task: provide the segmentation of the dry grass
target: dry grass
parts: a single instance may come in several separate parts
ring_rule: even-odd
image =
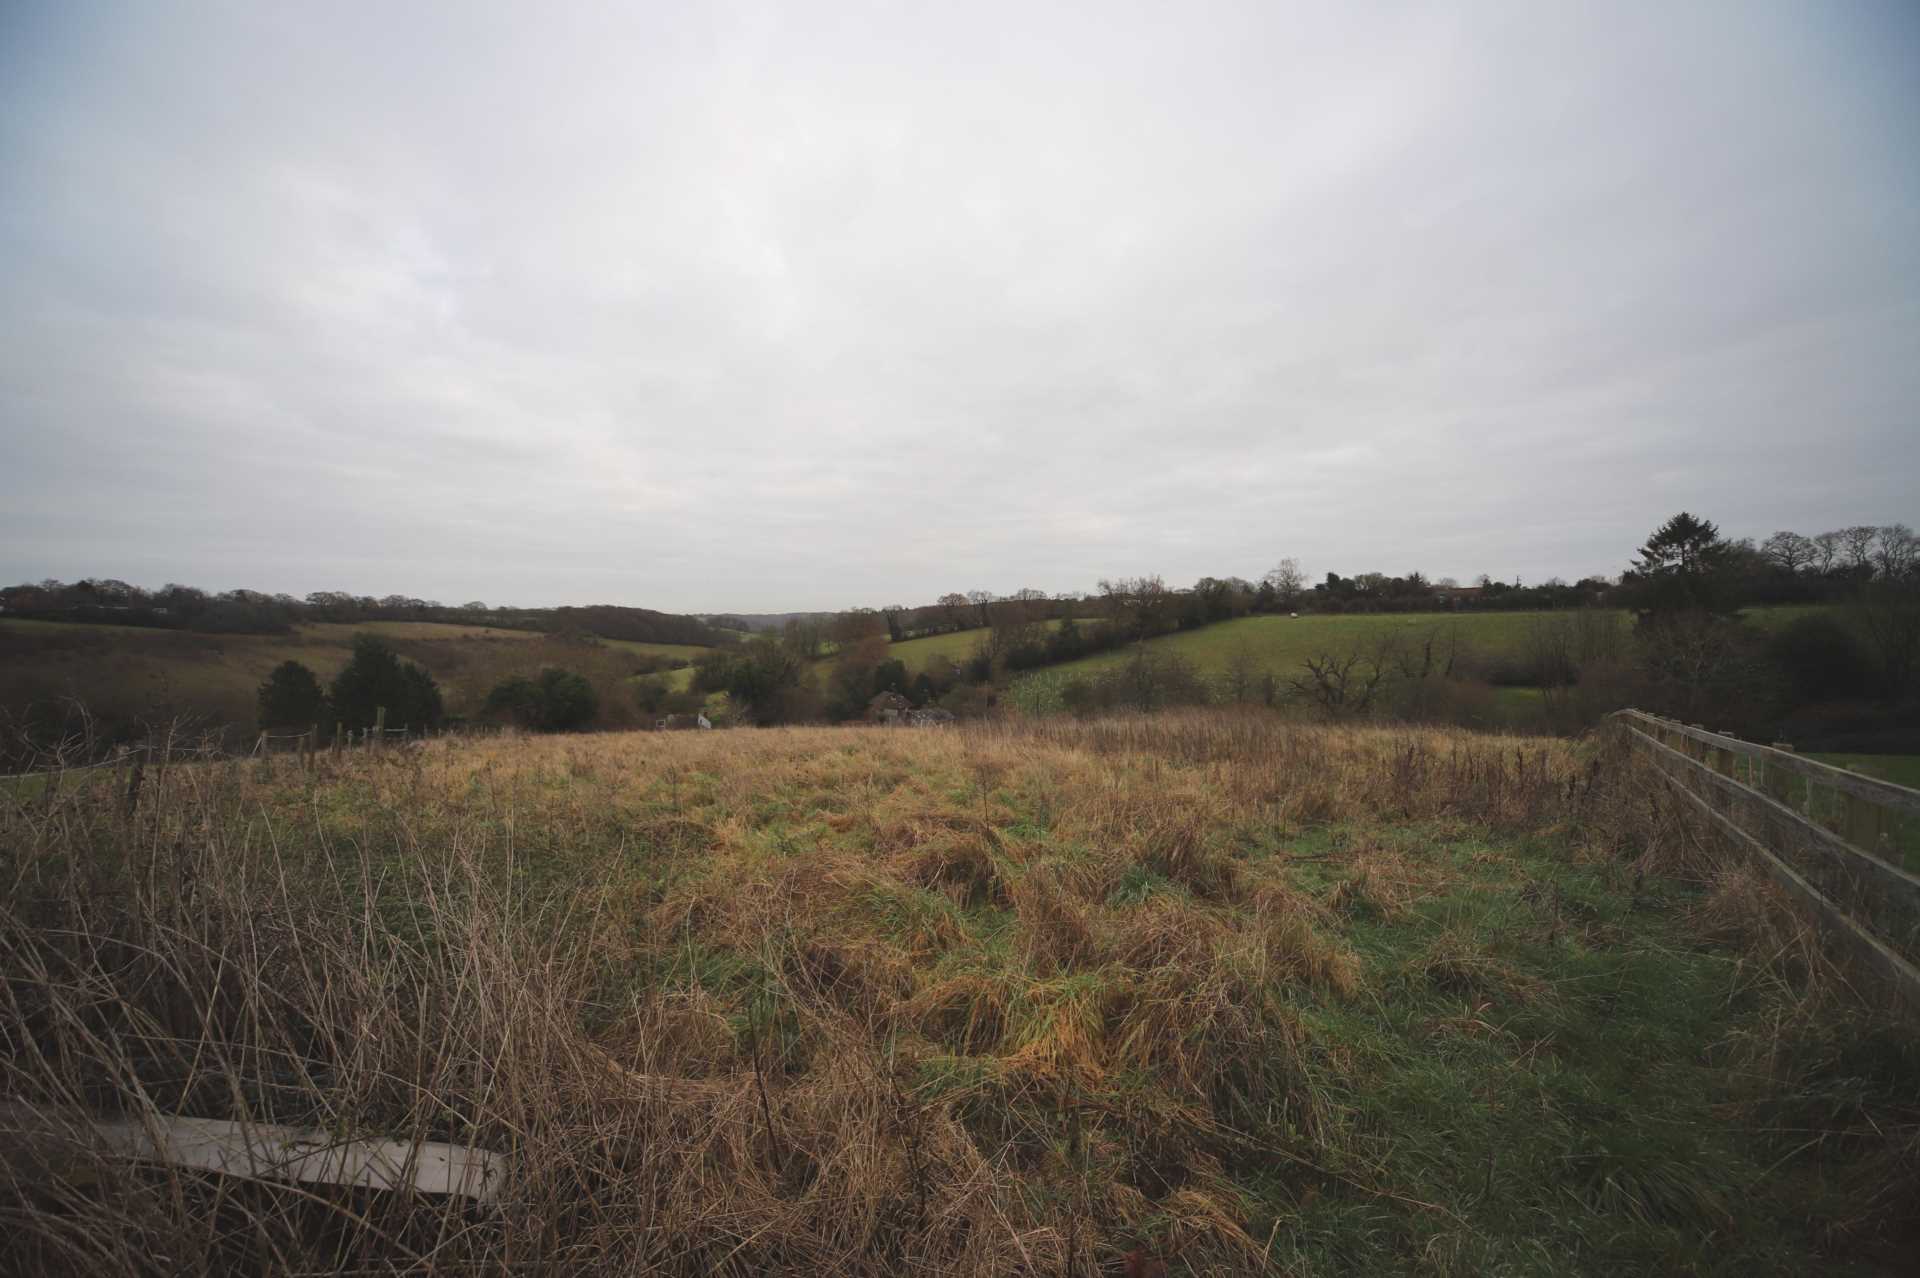
[[[0,1160],[0,1270],[53,1273],[434,1271],[454,1272],[1093,1274],[1138,1247],[1188,1273],[1247,1273],[1275,1259],[1276,1206],[1340,1198],[1444,1222],[1401,1192],[1346,1096],[1362,1086],[1359,1058],[1328,1026],[1362,1013],[1414,960],[1369,963],[1358,942],[1416,913],[1443,874],[1365,836],[1326,856],[1295,858],[1282,845],[1338,823],[1437,823],[1499,839],[1589,828],[1585,856],[1617,863],[1639,854],[1710,866],[1682,837],[1599,817],[1590,764],[1569,744],[1372,729],[1304,729],[1254,717],[1200,715],[923,733],[818,729],[478,741],[323,762],[318,774],[229,763],[153,769],[130,817],[119,778],[0,804],[0,1095],[64,1113],[184,1113],[471,1143],[508,1155],[512,1180],[497,1207],[456,1209],[432,1199],[276,1188],[29,1151]],[[1558,1007],[1548,980],[1462,930],[1423,942],[1416,976],[1459,1002]],[[1728,888],[1700,904],[1701,926],[1744,945],[1776,943]]]

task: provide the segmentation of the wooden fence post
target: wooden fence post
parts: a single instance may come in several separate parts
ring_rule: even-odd
[[[1879,805],[1852,793],[1844,793],[1846,839],[1859,848],[1878,856],[1884,856],[1883,839],[1885,828],[1885,812]]]
[[[1792,807],[1792,774],[1786,768],[1768,760],[1763,770],[1762,780],[1765,793],[1785,806]],[[1783,742],[1774,742],[1772,748],[1785,752],[1793,752],[1793,745]]]
[[[372,740],[373,746],[377,751],[383,745],[386,717],[386,707],[382,706],[376,708],[376,717],[373,730],[374,734]]]
[[[130,821],[135,815],[143,781],[145,754],[145,748],[137,748],[129,752],[130,768],[124,799],[124,817]]]

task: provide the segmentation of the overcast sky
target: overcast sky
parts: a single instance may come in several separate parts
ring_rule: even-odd
[[[1090,589],[1102,575],[1257,575],[1286,554],[1308,569],[1537,579],[1617,571],[1655,523],[1684,506],[1743,536],[1920,517],[1920,4],[1878,3],[1346,4],[444,4],[6,4],[0,6],[0,581],[84,576],[533,604],[614,602],[676,610],[773,610],[924,601],[950,589]]]

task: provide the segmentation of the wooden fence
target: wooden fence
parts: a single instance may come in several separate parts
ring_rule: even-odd
[[[1674,791],[1757,859],[1760,866],[1814,917],[1821,927],[1917,1012],[1920,1006],[1920,879],[1906,868],[1906,856],[1920,846],[1920,792],[1802,757],[1785,747],[1761,745],[1634,710],[1622,710],[1611,717]]]

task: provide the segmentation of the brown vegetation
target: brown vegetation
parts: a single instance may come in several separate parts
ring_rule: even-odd
[[[155,768],[131,816],[110,781],[1,799],[0,1093],[57,1112],[166,1112],[464,1142],[508,1155],[512,1177],[496,1209],[277,1189],[28,1151],[0,1162],[0,1268],[58,1274],[201,1270],[307,1272],[383,1267],[479,1272],[1064,1274],[1258,1271],[1274,1257],[1274,1234],[1327,1197],[1410,1211],[1423,1231],[1452,1227],[1408,1196],[1351,1109],[1362,1063],[1330,1028],[1412,980],[1486,1008],[1573,1004],[1483,933],[1447,932],[1410,967],[1365,961],[1349,929],[1408,915],[1463,872],[1363,834],[1391,820],[1502,838],[1585,832],[1570,854],[1710,882],[1702,925],[1754,950],[1757,982],[1783,962],[1774,901],[1666,814],[1596,788],[1596,768],[1569,744],[1413,731],[1298,729],[1266,716],[1180,715],[913,733],[832,729],[482,741],[323,762],[319,774],[228,763]],[[1332,823],[1363,832],[1323,855],[1279,849]],[[1529,910],[1571,919],[1577,907],[1541,898]],[[1794,937],[1796,971],[1813,972],[1815,951]]]

